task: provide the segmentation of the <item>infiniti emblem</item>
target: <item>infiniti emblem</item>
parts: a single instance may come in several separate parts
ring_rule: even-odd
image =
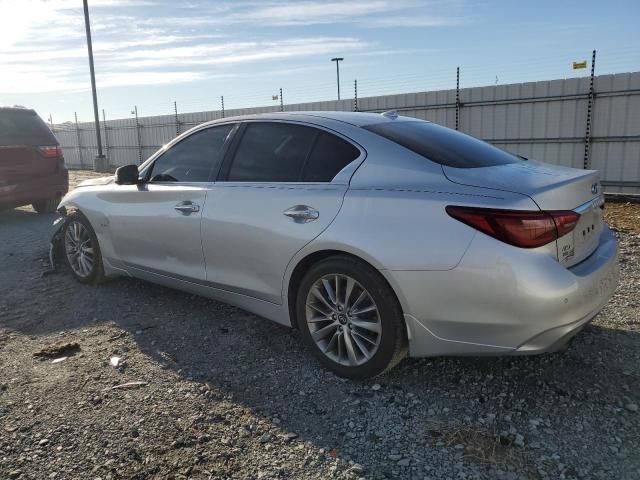
[[[591,193],[593,194],[597,194],[599,190],[599,184],[597,183],[593,183],[591,186]]]

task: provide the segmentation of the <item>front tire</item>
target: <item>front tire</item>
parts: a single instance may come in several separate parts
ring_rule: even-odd
[[[340,376],[355,379],[363,379],[382,374],[400,362],[406,354],[407,337],[401,308],[393,291],[379,272],[364,262],[349,256],[332,256],[312,266],[302,279],[296,298],[296,315],[299,328],[306,342],[323,365]]]
[[[64,228],[62,240],[63,244],[64,258],[65,262],[77,280],[82,283],[97,283],[104,279],[104,272],[102,262],[100,249],[97,238],[94,231],[86,217],[79,212],[74,212],[67,217]]]

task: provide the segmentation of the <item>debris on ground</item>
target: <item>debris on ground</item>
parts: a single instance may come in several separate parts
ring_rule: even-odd
[[[139,381],[135,381],[131,382],[126,383],[113,386],[106,389],[104,390],[120,390],[118,389],[129,390],[134,389],[148,385],[148,383],[147,382]]]
[[[80,349],[79,343],[75,342],[70,342],[66,343],[61,343],[50,346],[45,347],[38,351],[33,354],[34,357],[46,358],[50,358],[57,357],[64,354],[73,354],[77,353]]]

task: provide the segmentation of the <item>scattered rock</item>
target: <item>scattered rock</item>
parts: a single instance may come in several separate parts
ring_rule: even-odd
[[[519,433],[515,435],[514,444],[515,445],[519,447],[524,447],[524,436]]]

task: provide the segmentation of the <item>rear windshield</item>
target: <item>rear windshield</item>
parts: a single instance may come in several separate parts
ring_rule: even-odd
[[[35,112],[28,110],[6,110],[0,109],[0,146],[21,145],[37,146],[54,145],[58,143],[52,133],[44,122]]]
[[[434,162],[447,166],[458,168],[471,168],[486,167],[518,162],[519,158],[487,143],[465,134],[429,122],[409,121],[392,121],[363,127],[417,153]]]

